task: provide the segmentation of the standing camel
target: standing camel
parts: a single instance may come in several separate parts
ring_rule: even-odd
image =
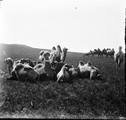
[[[60,60],[62,51],[60,45],[57,45],[57,48],[55,52],[56,61],[59,62],[61,61],[61,58]]]
[[[61,62],[64,62],[66,58],[67,54],[67,50],[69,50],[67,48],[63,48],[63,50],[61,54]]]

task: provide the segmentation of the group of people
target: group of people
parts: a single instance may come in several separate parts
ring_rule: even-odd
[[[89,61],[87,61],[87,63],[82,62],[84,61],[79,61],[77,68],[72,65],[65,63],[65,61],[67,54],[67,48],[63,48],[63,51],[60,46],[61,45],[57,45],[57,50],[54,46],[51,51],[41,51],[39,54],[39,58],[37,62],[32,60],[28,58],[23,58],[20,60],[13,61],[13,59],[11,58],[7,58],[3,61],[7,64],[8,71],[10,75],[11,76],[6,79],[11,80],[28,81],[33,82],[47,80],[51,80],[59,82],[61,81],[70,82],[75,78],[77,77],[82,78],[87,78],[92,79],[97,78],[101,78],[101,76],[99,72],[99,69],[92,65],[93,64]],[[119,50],[119,51],[114,54],[114,59],[116,63],[116,65],[117,71],[123,61],[123,55],[122,48],[120,45]]]

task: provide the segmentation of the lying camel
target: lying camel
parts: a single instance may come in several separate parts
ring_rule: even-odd
[[[27,64],[17,63],[13,69],[12,71],[12,75],[9,79],[8,77],[9,80],[14,80],[25,81],[34,82],[38,81],[39,77],[39,74],[35,71],[36,70]]]
[[[90,80],[95,78],[99,78],[100,77],[99,70],[99,69],[92,65],[92,64],[89,60],[87,63],[83,63],[85,62],[80,61],[78,67],[77,66],[78,72],[79,77],[90,78]]]
[[[65,67],[65,64],[58,73],[57,76],[57,82],[62,81],[69,81],[70,79],[70,77],[67,71],[67,67]]]

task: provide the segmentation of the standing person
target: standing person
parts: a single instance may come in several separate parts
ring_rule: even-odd
[[[122,62],[123,62],[124,57],[124,53],[122,51],[122,46],[119,46],[118,51],[115,52],[114,56],[114,60],[116,63],[116,70],[118,71],[120,67]]]

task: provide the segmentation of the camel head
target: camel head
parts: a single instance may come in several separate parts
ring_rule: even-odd
[[[60,45],[57,45],[57,50],[61,52],[62,52]]]
[[[52,50],[56,50],[56,49],[53,45]]]
[[[91,66],[93,64],[89,61],[87,61],[88,66]]]
[[[64,47],[63,50],[65,53],[68,49]]]
[[[83,63],[85,62],[81,61],[80,60],[79,65],[83,66],[85,64]]]
[[[42,51],[44,50],[40,51],[39,55],[43,55],[44,51]]]

